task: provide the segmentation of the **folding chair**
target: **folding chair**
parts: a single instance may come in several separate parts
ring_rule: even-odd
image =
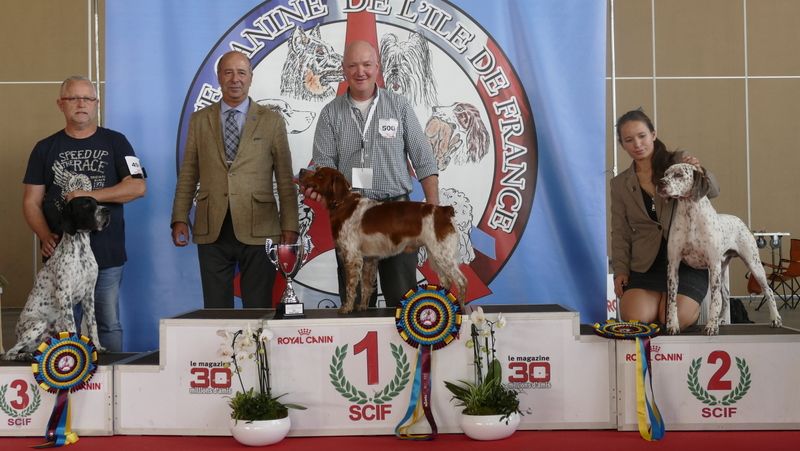
[[[776,296],[780,298],[783,302],[780,308],[788,308],[795,309],[800,302],[800,239],[791,239],[790,246],[789,258],[785,259],[781,258],[776,264],[762,263],[765,268],[769,268],[771,272],[767,274],[768,283]],[[754,294],[761,294],[761,288],[751,274],[748,281],[748,292]],[[764,304],[766,298],[762,298],[757,310]]]

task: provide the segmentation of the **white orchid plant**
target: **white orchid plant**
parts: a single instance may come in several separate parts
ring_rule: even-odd
[[[288,416],[288,408],[304,410],[305,407],[295,404],[279,402],[282,395],[273,397],[271,393],[269,357],[268,352],[268,345],[274,334],[271,330],[264,328],[253,330],[248,323],[246,328],[235,332],[220,330],[216,333],[224,339],[218,352],[221,356],[230,359],[241,387],[230,400],[229,405],[232,409],[231,418],[235,420],[252,421],[281,419]],[[253,386],[248,391],[245,387],[241,374],[242,365],[253,359],[256,365],[258,380],[258,393]]]
[[[480,306],[470,314],[471,326],[470,339],[464,344],[473,350],[474,382],[461,380],[456,383],[445,381],[445,385],[452,394],[457,406],[464,406],[463,413],[469,415],[501,415],[507,422],[509,416],[514,413],[522,414],[519,408],[518,391],[502,383],[502,367],[496,356],[496,346],[495,328],[500,329],[504,328],[506,324],[506,318],[501,313],[493,320],[488,319]]]

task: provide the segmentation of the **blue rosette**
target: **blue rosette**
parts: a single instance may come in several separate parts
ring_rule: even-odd
[[[77,442],[79,437],[71,429],[71,416],[69,398],[69,393],[82,389],[92,377],[96,370],[97,354],[95,346],[88,337],[66,332],[62,332],[55,336],[49,338],[39,345],[34,354],[34,363],[30,366],[37,382],[44,390],[56,394],[57,398],[47,426],[45,436],[46,442],[35,447],[40,448],[65,446]]]
[[[400,337],[410,345],[418,349],[416,369],[408,408],[404,417],[396,427],[395,434],[398,438],[409,440],[431,440],[437,435],[437,427],[430,407],[432,351],[444,347],[458,337],[462,320],[457,299],[445,288],[435,285],[420,285],[414,290],[410,290],[404,297],[395,313],[396,325]],[[424,416],[431,427],[431,434],[412,434],[408,430]]]

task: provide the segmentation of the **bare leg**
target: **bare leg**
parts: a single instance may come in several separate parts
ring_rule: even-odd
[[[699,303],[691,298],[681,294],[677,294],[676,298],[678,322],[680,331],[682,331],[695,324],[699,316],[701,307]],[[666,308],[666,296],[664,296],[659,304],[658,313],[659,321],[663,324],[666,320],[665,316]]]
[[[656,321],[658,317],[658,313],[659,303],[663,297],[663,293],[641,289],[630,289],[625,291],[620,301],[620,311],[621,319],[625,321],[631,321],[635,320],[645,323],[651,323]]]

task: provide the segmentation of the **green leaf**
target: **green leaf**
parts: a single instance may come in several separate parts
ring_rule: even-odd
[[[493,359],[488,366],[486,378],[486,383],[499,383],[501,380],[501,374],[502,370],[501,365],[498,359]]]

